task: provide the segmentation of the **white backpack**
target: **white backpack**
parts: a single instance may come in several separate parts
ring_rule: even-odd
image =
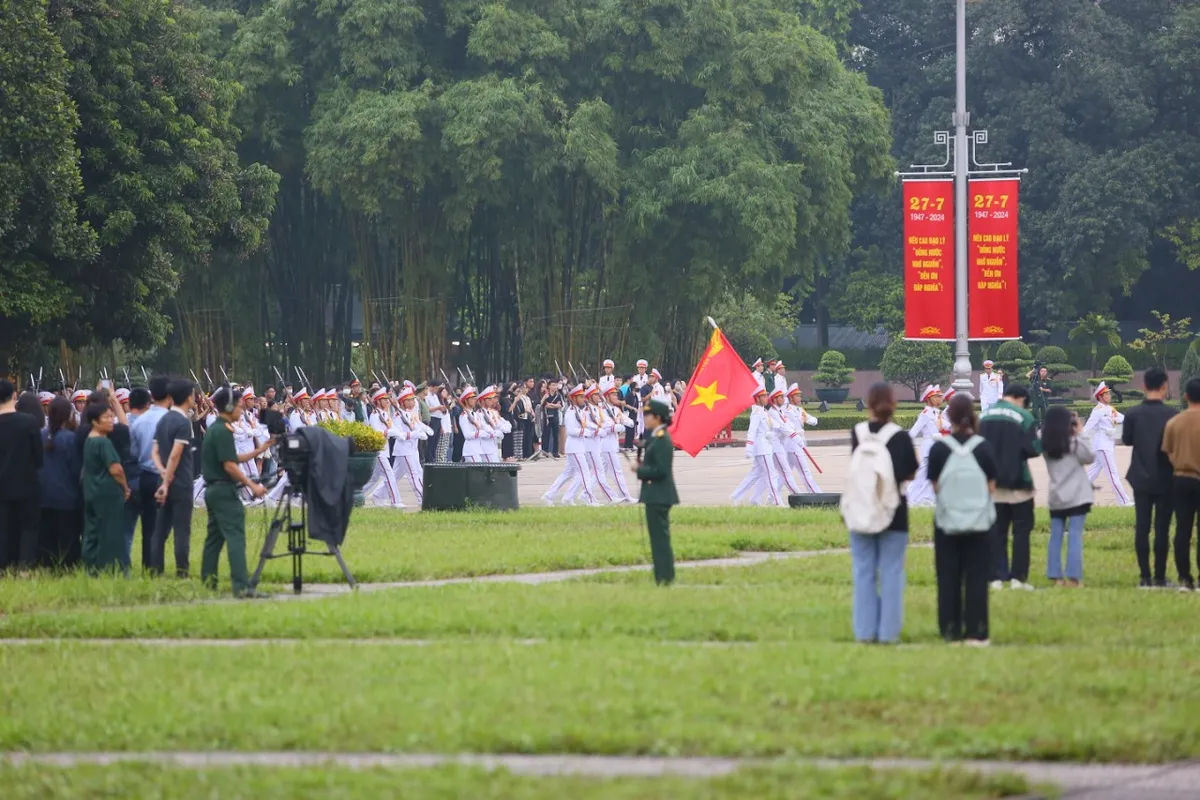
[[[935,525],[946,534],[973,533],[988,531],[995,522],[996,512],[987,477],[975,458],[974,451],[985,440],[980,435],[974,435],[963,445],[949,435],[940,440],[951,451],[938,479]]]
[[[872,534],[885,532],[891,524],[901,501],[892,459],[887,447],[889,440],[902,429],[894,423],[887,423],[876,433],[871,433],[868,422],[856,424],[854,431],[858,443],[851,456],[847,481],[840,500],[840,509],[847,528],[853,533]]]

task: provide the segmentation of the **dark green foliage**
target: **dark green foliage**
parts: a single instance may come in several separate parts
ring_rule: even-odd
[[[812,377],[815,382],[829,388],[840,388],[851,382],[854,371],[846,365],[846,358],[841,352],[830,350],[822,355],[817,371]]]
[[[880,367],[884,380],[903,385],[912,389],[914,394],[914,400],[918,398],[923,387],[930,384],[943,382],[953,368],[953,356],[949,345],[941,342],[930,342],[896,339],[885,349]]]
[[[1182,361],[1179,386],[1180,386],[1180,394],[1183,395],[1183,389],[1191,379],[1200,378],[1200,339],[1194,339],[1189,346]]]
[[[994,360],[997,365],[1007,373],[1011,373],[1013,377],[1024,374],[1033,365],[1033,354],[1029,346],[1019,339],[1002,343],[998,348]]]

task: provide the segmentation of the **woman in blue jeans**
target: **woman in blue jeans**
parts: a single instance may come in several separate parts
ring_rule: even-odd
[[[850,533],[850,547],[854,583],[853,624],[855,639],[860,642],[894,643],[899,639],[903,618],[903,597],[905,585],[905,557],[908,540],[908,511],[905,493],[901,490],[896,514],[885,532],[874,534]],[[886,444],[892,461],[897,488],[913,478],[919,467],[911,438],[906,431],[901,430],[893,435]],[[868,394],[869,430],[875,434],[892,420],[896,405],[894,395],[888,383],[879,382],[872,386]],[[857,435],[851,431],[851,453],[858,447]]]
[[[1058,586],[1082,587],[1083,567],[1083,536],[1085,520],[1093,501],[1093,490],[1085,466],[1094,462],[1095,456],[1088,444],[1080,437],[1081,421],[1076,413],[1062,406],[1056,406],[1047,410],[1042,430],[1042,449],[1049,477],[1049,505],[1051,520],[1047,570],[1047,576]],[[1062,552],[1064,533],[1066,533],[1067,549],[1065,580],[1062,565]]]

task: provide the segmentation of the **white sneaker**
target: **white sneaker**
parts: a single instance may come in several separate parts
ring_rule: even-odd
[[[540,498],[544,504],[548,506],[554,506],[553,499],[548,495],[544,495]]]
[[[965,645],[969,647],[983,648],[990,647],[990,640],[986,639],[982,640],[970,639],[965,640]]]
[[[990,588],[994,590],[1000,590],[1004,588],[1004,583],[1000,580],[995,580],[990,583]]]
[[[1022,582],[1016,579],[1012,579],[1010,582],[1010,587],[1015,590],[1033,591],[1034,588],[1031,584]]]

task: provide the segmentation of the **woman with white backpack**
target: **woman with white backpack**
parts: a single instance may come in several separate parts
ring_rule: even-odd
[[[857,424],[851,433],[851,456],[848,478],[841,499],[841,512],[850,532],[850,548],[854,586],[853,625],[855,639],[861,643],[895,643],[899,638],[903,620],[903,597],[905,585],[905,557],[908,540],[908,509],[903,487],[916,473],[919,466],[909,434],[892,422],[896,404],[891,386],[881,382],[872,386],[868,394],[869,421]]]
[[[928,472],[936,493],[934,538],[939,630],[945,641],[953,643],[964,641],[971,646],[988,646],[988,601],[990,565],[989,532],[996,518],[993,496],[997,471],[995,455],[990,443],[976,432],[977,422],[973,399],[965,394],[952,399],[948,412],[952,433],[936,442],[930,450]]]

